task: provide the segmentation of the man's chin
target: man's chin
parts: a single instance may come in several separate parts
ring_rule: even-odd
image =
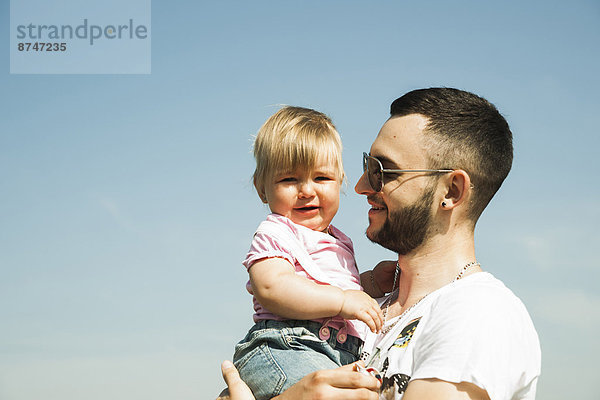
[[[392,251],[397,252],[394,241],[390,239],[389,233],[392,232],[391,227],[386,219],[386,222],[379,224],[374,224],[371,222],[366,231],[366,236],[371,242],[379,245],[387,249]],[[395,238],[396,234],[391,237]]]
[[[381,229],[381,227],[374,227],[372,223],[367,227],[365,234],[366,232],[366,236],[371,242],[379,244],[377,240],[377,238]]]

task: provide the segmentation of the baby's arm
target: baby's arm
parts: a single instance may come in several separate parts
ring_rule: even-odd
[[[383,320],[382,312],[376,301],[367,294],[359,290],[343,290],[337,287],[329,285],[321,285],[297,275],[292,265],[286,260],[282,258],[268,258],[255,262],[249,269],[250,280],[254,295],[261,305],[273,313],[285,318],[306,320],[331,317],[339,315],[346,319],[357,319],[366,323],[372,331],[380,331]]]
[[[382,261],[376,265],[374,269],[364,272],[360,275],[361,281],[361,285],[370,296],[374,298],[379,298],[392,291],[392,287],[396,265],[396,261]]]

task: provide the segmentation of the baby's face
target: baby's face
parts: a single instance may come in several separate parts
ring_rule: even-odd
[[[276,173],[265,183],[265,193],[266,199],[272,212],[286,217],[296,223],[317,231],[326,231],[338,209],[341,181],[336,167],[327,162],[318,162],[312,170],[301,169],[291,172],[282,172]]]

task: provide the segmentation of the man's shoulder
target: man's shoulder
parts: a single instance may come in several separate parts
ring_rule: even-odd
[[[429,304],[429,309],[423,316],[422,322],[415,333],[415,372],[412,379],[436,378],[454,382],[467,381],[486,389],[492,398],[510,398],[517,391],[535,384],[535,379],[539,376],[541,353],[538,336],[529,314],[520,299],[499,280],[488,273],[477,273],[444,287]],[[456,369],[455,366],[468,366],[468,369]]]
[[[476,299],[485,303],[498,302],[521,303],[518,297],[501,281],[488,272],[480,272],[468,276],[460,280],[454,282],[441,289],[438,297],[438,301],[447,301],[451,303],[458,303],[467,302],[472,303]]]
[[[488,272],[480,272],[464,278],[449,285],[441,290],[439,294],[432,303],[431,311],[432,315],[437,316],[441,314],[453,315],[457,318],[466,321],[480,322],[487,321],[496,322],[508,319],[517,322],[525,319],[529,324],[530,318],[525,306],[515,294],[498,279]]]

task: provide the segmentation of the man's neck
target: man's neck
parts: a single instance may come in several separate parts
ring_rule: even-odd
[[[395,314],[409,307],[428,294],[452,282],[466,265],[475,261],[474,239],[472,232],[467,234],[450,238],[446,235],[439,235],[427,241],[427,244],[420,247],[406,255],[399,255],[398,260],[401,271],[399,281],[399,295],[396,301]],[[479,267],[475,267],[465,271],[465,276],[480,271]]]

